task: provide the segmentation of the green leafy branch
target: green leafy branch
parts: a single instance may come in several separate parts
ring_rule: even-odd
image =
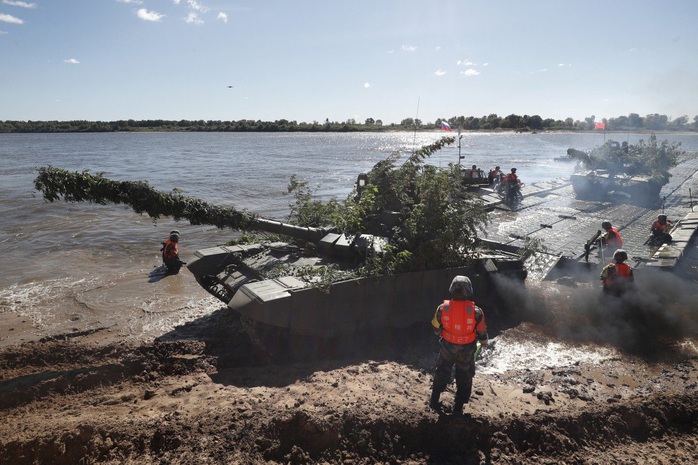
[[[121,204],[130,206],[136,213],[145,214],[156,219],[167,215],[177,220],[186,219],[193,225],[208,224],[221,228],[248,229],[254,221],[254,216],[247,211],[239,211],[231,207],[222,207],[209,204],[202,200],[184,196],[177,192],[165,193],[155,190],[146,181],[116,181],[103,177],[103,173],[91,174],[86,171],[76,172],[47,166],[38,169],[39,174],[34,182],[35,188],[43,193],[44,200],[54,202],[62,197],[65,201],[97,203],[101,205],[112,204]]]

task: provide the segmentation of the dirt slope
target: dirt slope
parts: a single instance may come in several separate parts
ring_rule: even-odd
[[[222,309],[206,320],[182,328],[158,342],[135,345],[98,343],[98,336],[42,341],[6,348],[0,354],[3,379],[0,385],[0,463],[14,465],[95,463],[116,464],[301,463],[587,464],[698,464],[698,358],[682,355],[680,347],[670,347],[651,362],[627,354],[596,365],[573,364],[564,368],[475,375],[474,394],[464,416],[438,415],[427,408],[437,341],[422,328],[415,328],[356,345],[330,345],[311,340],[267,341],[232,314]],[[506,331],[513,337],[531,337],[537,330],[528,323]],[[451,404],[454,395],[451,386],[442,399]],[[287,344],[297,349],[290,357]]]

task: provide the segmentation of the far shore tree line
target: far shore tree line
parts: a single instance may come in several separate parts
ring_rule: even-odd
[[[537,131],[588,131],[603,128],[607,131],[698,131],[698,115],[694,116],[692,123],[686,115],[672,119],[665,115],[650,114],[643,117],[635,113],[629,115],[597,120],[594,115],[578,121],[568,117],[564,120],[544,119],[537,115],[517,115],[513,114],[503,117],[493,114],[480,117],[470,116],[460,116],[428,122],[415,118],[405,118],[399,123],[384,124],[381,119],[368,118],[362,123],[352,118],[342,122],[326,120],[322,122],[314,121],[310,123],[285,120],[268,121],[254,120],[223,121],[219,120],[141,120],[93,121],[78,120],[70,121],[0,121],[0,133],[48,133],[93,132],[183,131],[198,132],[343,132],[441,129],[444,122],[454,131],[459,128],[465,131],[516,131],[520,132]]]

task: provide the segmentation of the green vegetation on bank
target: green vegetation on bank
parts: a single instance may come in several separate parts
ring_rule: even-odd
[[[370,131],[429,130],[440,129],[442,122],[447,122],[454,131],[460,127],[463,131],[506,130],[525,132],[530,131],[585,131],[594,130],[597,123],[604,123],[606,131],[698,131],[698,115],[694,116],[692,123],[686,115],[673,119],[665,115],[651,114],[644,117],[632,112],[627,116],[597,120],[593,115],[581,121],[570,118],[563,120],[545,119],[537,115],[517,115],[513,114],[503,117],[493,114],[480,117],[468,116],[460,116],[428,122],[412,118],[403,119],[399,124],[384,124],[381,119],[367,118],[363,123],[350,118],[342,122],[326,120],[322,122],[314,121],[310,123],[285,120],[267,121],[241,120],[237,121],[203,120],[124,120],[104,122],[98,121],[0,121],[0,133],[34,133],[156,131],[170,132],[177,131],[204,132],[347,132]]]

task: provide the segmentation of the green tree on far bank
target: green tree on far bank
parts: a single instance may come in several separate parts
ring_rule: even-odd
[[[352,118],[339,122],[326,119],[321,123],[314,121],[309,123],[283,119],[272,121],[250,120],[225,121],[217,120],[144,120],[90,121],[79,120],[69,121],[0,121],[0,133],[41,133],[96,132],[183,131],[198,132],[338,132],[416,130],[432,131],[440,128],[442,120],[448,123],[454,131],[458,128],[464,131],[587,131],[594,130],[596,122],[604,122],[606,131],[698,131],[698,114],[690,124],[687,114],[672,119],[665,115],[651,114],[642,117],[636,113],[598,120],[592,115],[581,120],[544,118],[539,115],[521,115],[511,114],[503,118],[493,113],[488,115],[478,116],[456,116],[428,122],[415,118],[405,118],[398,123],[384,124],[383,120],[371,117],[367,118],[361,123]]]

